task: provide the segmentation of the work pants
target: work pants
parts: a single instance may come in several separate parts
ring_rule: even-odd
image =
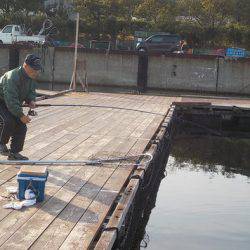
[[[18,153],[22,151],[23,149],[25,139],[27,130],[27,128],[26,124],[22,123],[20,119],[11,114],[11,113],[7,108],[4,102],[2,100],[0,103],[0,143],[3,144],[7,144],[11,138],[11,140],[10,149],[11,153]]]

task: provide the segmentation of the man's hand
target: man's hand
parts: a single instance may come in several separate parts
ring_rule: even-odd
[[[36,108],[36,104],[35,101],[31,101],[32,102],[29,102],[28,106],[30,106],[28,107],[32,109]]]
[[[28,115],[26,117],[25,115],[20,118],[20,119],[22,123],[26,124],[30,122],[31,120]]]

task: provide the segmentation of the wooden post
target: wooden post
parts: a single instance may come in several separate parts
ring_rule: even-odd
[[[76,79],[77,63],[77,56],[78,44],[79,28],[79,13],[77,13],[76,22],[76,30],[75,45],[74,62],[73,72],[71,80],[70,89],[74,89],[72,90],[76,91]]]
[[[141,93],[145,92],[147,88],[148,74],[148,54],[144,52],[139,52],[138,59],[138,67],[137,84],[137,89],[139,93]]]
[[[19,66],[19,55],[20,53],[18,49],[16,48],[10,48],[9,51],[9,70],[15,69],[15,68]]]

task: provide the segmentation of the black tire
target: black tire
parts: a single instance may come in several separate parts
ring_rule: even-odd
[[[3,45],[3,41],[1,39],[0,41],[0,45]]]

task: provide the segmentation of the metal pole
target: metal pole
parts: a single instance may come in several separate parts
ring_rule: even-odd
[[[74,165],[78,166],[91,165],[113,164],[112,165],[116,163],[120,165],[130,165],[128,166],[135,165],[141,165],[138,163],[125,163],[121,164],[120,162],[122,161],[126,161],[130,160],[132,161],[136,161],[140,158],[144,158],[148,159],[143,163],[150,163],[153,158],[151,154],[145,153],[145,154],[130,156],[119,157],[107,159],[103,159],[83,160],[26,160],[22,161],[8,160],[0,160],[0,165],[60,165],[58,166],[65,165]]]
[[[216,73],[216,96],[218,94],[218,90],[219,80],[220,66],[220,60],[218,55],[217,60],[217,64],[216,68],[217,66]]]
[[[74,62],[73,73],[70,86],[70,89],[74,89],[72,90],[76,91],[76,79],[77,63],[77,58],[78,44],[79,28],[79,13],[77,13],[76,22],[76,30],[75,45]]]
[[[55,52],[56,48],[54,46],[53,50],[53,54],[52,67],[52,73],[51,71],[52,75],[52,79],[51,86],[53,92],[54,90],[55,76]]]
[[[80,166],[81,165],[98,165],[102,163],[98,160],[89,160],[81,161],[63,160],[40,160],[42,161],[37,160],[33,160],[17,161],[1,160],[0,163],[0,165],[76,165]]]

